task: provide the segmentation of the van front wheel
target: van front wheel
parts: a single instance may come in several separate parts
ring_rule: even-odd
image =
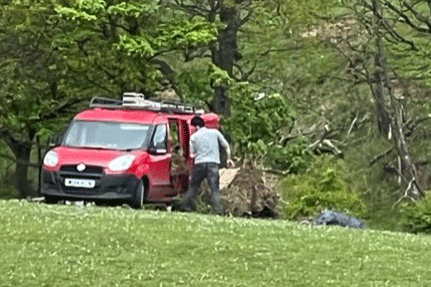
[[[140,180],[137,187],[133,198],[131,204],[132,202],[132,207],[135,208],[139,209],[143,207],[144,198],[145,192],[145,187],[142,180]]]
[[[50,204],[57,204],[59,200],[57,197],[53,196],[51,196],[45,195],[45,203]]]

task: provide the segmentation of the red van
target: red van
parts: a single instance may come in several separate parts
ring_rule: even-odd
[[[46,201],[52,203],[62,200],[76,200],[100,202],[126,202],[139,209],[146,202],[168,203],[178,194],[186,192],[188,186],[189,174],[193,163],[189,152],[189,139],[194,130],[190,123],[192,119],[197,113],[204,119],[208,127],[219,128],[219,118],[216,114],[199,112],[193,106],[183,103],[146,100],[142,94],[126,93],[121,101],[96,97],[91,100],[89,108],[76,114],[60,142],[46,153],[41,167],[40,190]],[[173,171],[175,158],[184,167]]]

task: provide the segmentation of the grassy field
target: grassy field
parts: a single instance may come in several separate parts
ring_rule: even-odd
[[[366,230],[310,226],[275,220],[260,220],[220,217],[209,215],[174,213],[160,211],[105,207],[69,205],[47,205],[15,200],[0,200],[0,286],[219,286],[426,286],[431,286],[431,238],[427,236]]]

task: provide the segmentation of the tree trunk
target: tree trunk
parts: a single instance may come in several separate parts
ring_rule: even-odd
[[[22,198],[31,197],[37,196],[37,191],[32,188],[28,180],[28,170],[30,163],[30,158],[32,146],[31,141],[26,142],[17,140],[13,137],[12,133],[8,130],[0,130],[0,135],[11,150],[15,156],[15,171],[14,178],[15,186],[19,192]]]
[[[382,44],[382,36],[380,0],[373,0],[372,5],[374,17],[374,34],[376,41],[376,46],[375,63],[376,69],[374,73],[374,78],[372,82],[372,89],[376,102],[377,114],[379,131],[386,136],[388,140],[392,140],[395,146],[401,165],[400,173],[404,178],[407,184],[413,186],[413,195],[417,197],[424,196],[420,186],[418,185],[416,168],[410,156],[407,145],[404,139],[402,110],[401,103],[395,97],[392,92],[391,85],[384,59],[384,52]],[[389,96],[389,109],[386,108],[385,97],[386,91]]]
[[[16,147],[17,151],[15,155],[17,160],[15,170],[15,185],[21,196],[23,198],[29,197],[27,196],[33,197],[37,196],[37,191],[34,190],[29,183],[28,176],[28,171],[30,160],[31,149],[31,145],[24,143],[18,143],[20,144]]]
[[[219,31],[218,44],[213,46],[211,50],[212,54],[212,60],[215,65],[224,70],[231,76],[233,75],[233,70],[234,64],[240,57],[237,47],[237,34],[240,27],[240,21],[237,9],[234,7],[228,7],[221,5],[219,10],[220,20],[226,25],[224,30]],[[214,94],[212,102],[212,107],[213,111],[219,114],[229,114],[230,108],[230,103],[228,95],[228,86],[223,84],[218,86],[214,86]]]

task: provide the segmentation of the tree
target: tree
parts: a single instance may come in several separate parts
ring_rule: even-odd
[[[28,170],[29,166],[38,168],[38,164],[30,164],[30,157],[32,148],[36,142],[40,143],[39,138],[59,122],[58,116],[68,111],[79,100],[75,98],[69,98],[62,87],[66,76],[64,64],[59,55],[52,50],[50,45],[52,32],[51,28],[56,24],[52,22],[53,8],[48,2],[31,1],[25,4],[20,1],[10,0],[0,7],[0,84],[1,88],[0,107],[0,138],[6,142],[12,153],[15,161],[15,184],[22,197],[35,196],[38,192],[28,183]],[[8,157],[6,152],[1,155]]]
[[[350,60],[352,70],[359,79],[358,83],[362,81],[368,84],[375,101],[376,115],[378,127],[382,135],[392,142],[397,155],[399,164],[398,171],[400,178],[404,179],[404,184],[407,188],[406,195],[410,190],[415,197],[425,196],[418,181],[419,175],[409,150],[411,145],[406,138],[417,125],[415,119],[407,117],[411,114],[407,106],[408,102],[415,99],[404,92],[408,88],[402,86],[403,82],[421,80],[417,75],[422,74],[422,64],[429,61],[429,56],[425,57],[422,51],[427,48],[424,44],[424,37],[430,37],[423,33],[431,33],[429,18],[423,13],[430,13],[429,7],[419,1],[402,1],[396,4],[394,1],[378,0],[367,1],[363,0],[343,1],[344,6],[348,7],[359,24],[364,29],[359,38],[356,33],[356,42],[347,37],[345,44],[348,48],[344,53]]]
[[[33,146],[48,135],[70,116],[76,109],[76,105],[94,95],[100,95],[101,90],[105,94],[118,96],[124,91],[136,90],[150,93],[161,78],[169,76],[169,67],[157,56],[186,45],[214,39],[215,29],[199,19],[192,19],[181,23],[170,18],[163,22],[158,10],[164,7],[151,1],[122,2],[118,1],[73,1],[71,5],[61,1],[33,1],[25,2],[10,0],[0,7],[1,18],[0,25],[0,66],[2,94],[0,112],[0,135],[10,148],[16,164],[15,177],[16,186],[22,197],[35,196],[37,193],[28,182],[28,168],[39,166],[30,162],[30,157]],[[6,153],[1,154],[6,157],[11,157]],[[178,34],[177,38],[170,36]]]
[[[1,138],[7,143],[17,162],[16,179],[22,196],[35,194],[27,183],[21,184],[26,179],[31,151],[38,139],[46,136],[59,126],[59,119],[67,120],[70,114],[84,101],[95,95],[118,97],[125,91],[142,92],[149,96],[155,96],[166,80],[180,97],[192,102],[205,102],[211,110],[226,115],[230,113],[232,100],[238,103],[253,103],[254,96],[262,92],[268,95],[286,95],[284,79],[279,80],[279,75],[290,61],[300,58],[304,45],[302,28],[312,21],[312,13],[320,8],[318,0],[306,2],[294,0],[269,2],[254,0],[234,1],[230,0],[168,1],[71,0],[37,0],[28,1],[8,0],[0,8],[0,52],[2,56],[0,66],[2,92],[0,118]],[[272,135],[285,124],[290,126],[292,115],[285,101],[283,107],[277,107],[289,114],[286,119],[278,119],[268,126],[268,133]],[[249,97],[242,102],[241,97]]]

